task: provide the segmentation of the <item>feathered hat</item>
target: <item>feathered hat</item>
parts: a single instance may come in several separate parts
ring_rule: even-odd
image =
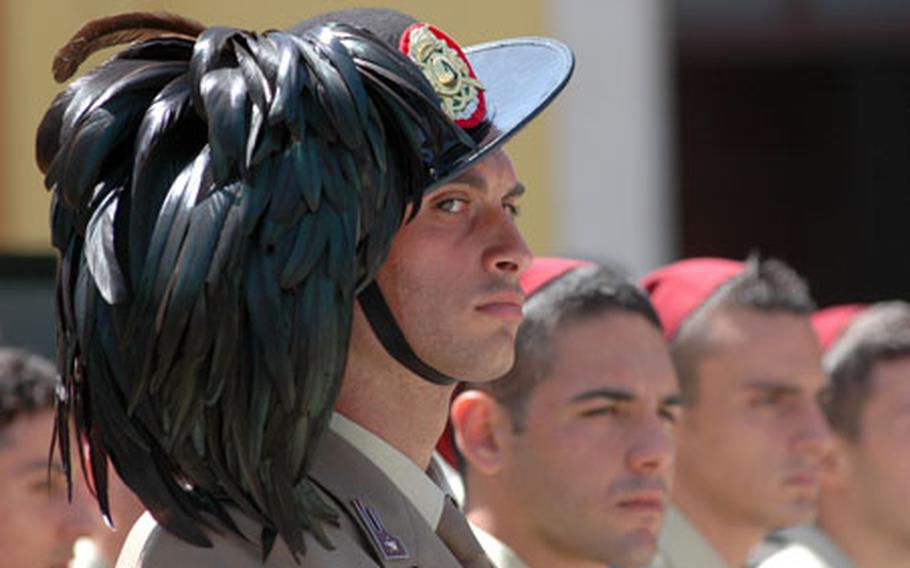
[[[392,354],[435,383],[451,380],[414,357],[372,281],[410,204],[416,209],[424,193],[467,169],[517,131],[561,90],[572,71],[572,53],[557,41],[539,38],[512,39],[463,49],[439,29],[388,10],[350,10],[309,20],[288,31],[257,33],[228,28],[211,28],[171,15],[129,14],[88,23],[58,54],[54,68],[58,82],[68,79],[89,54],[105,46],[133,44],[74,82],[53,101],[37,132],[37,161],[52,192],[52,240],[60,255],[57,279],[59,397],[56,438],[68,477],[71,422],[80,461],[105,516],[110,515],[105,486],[108,459],[161,525],[192,544],[209,544],[202,527],[235,528],[224,504],[231,503],[263,526],[263,553],[279,534],[295,554],[304,552],[304,529],[328,546],[321,524],[335,517],[306,476],[316,443],[325,429],[343,376],[355,298],[360,295],[372,326],[393,329],[383,341]]]

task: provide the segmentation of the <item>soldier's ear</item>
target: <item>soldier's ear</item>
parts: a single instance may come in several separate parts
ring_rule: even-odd
[[[466,466],[474,469],[483,475],[494,475],[500,471],[503,461],[503,442],[505,411],[489,394],[476,390],[466,390],[455,398],[451,406],[451,418],[456,446],[466,462]]]

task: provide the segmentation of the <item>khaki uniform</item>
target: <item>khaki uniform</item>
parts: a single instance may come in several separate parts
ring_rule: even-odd
[[[394,567],[459,568],[466,566],[490,567],[486,558],[475,559],[473,563],[457,560],[471,555],[470,544],[480,550],[478,542],[446,544],[435,532],[442,519],[448,497],[429,477],[404,455],[377,436],[336,413],[320,444],[319,452],[310,475],[340,512],[340,527],[327,527],[328,537],[336,548],[328,551],[305,532],[307,553],[297,564],[282,539],[278,538],[266,564],[262,564],[258,542],[259,526],[232,510],[233,516],[247,541],[231,533],[209,534],[213,542],[213,548],[202,548],[189,545],[163,529],[147,514],[136,523],[125,544],[116,568],[171,568],[184,566],[198,568],[246,568],[250,567],[287,568],[297,567],[356,568]],[[467,522],[459,516],[466,535],[471,535]]]
[[[666,517],[658,541],[658,551],[651,568],[730,568],[690,521],[677,509],[671,507]]]
[[[778,535],[785,543],[783,547],[758,564],[757,568],[856,568],[855,564],[847,556],[820,528],[814,525],[803,525],[783,530]]]
[[[497,538],[476,526],[471,525],[472,530],[483,548],[487,556],[496,568],[529,568],[527,564],[509,547]]]

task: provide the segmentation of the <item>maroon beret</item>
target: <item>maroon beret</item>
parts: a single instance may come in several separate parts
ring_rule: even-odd
[[[860,304],[845,304],[830,307],[817,311],[812,317],[812,324],[823,351],[827,351],[852,322],[867,306]]]
[[[554,257],[536,257],[525,271],[520,276],[520,285],[526,296],[531,295],[550,282],[579,267],[590,265],[591,263],[584,261],[573,259]]]
[[[648,293],[653,306],[659,317],[667,340],[672,340],[687,317],[700,306],[722,285],[743,271],[745,264],[741,262],[719,258],[692,258],[679,261],[653,271],[642,278],[641,285]]]

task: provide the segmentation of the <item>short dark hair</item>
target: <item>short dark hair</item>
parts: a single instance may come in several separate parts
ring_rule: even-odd
[[[23,413],[31,413],[54,408],[54,396],[56,381],[56,371],[54,365],[44,358],[21,349],[8,347],[0,347],[0,430],[4,429],[18,416]]]
[[[552,336],[568,324],[603,315],[608,312],[619,311],[641,315],[661,331],[660,321],[645,292],[636,287],[624,272],[614,267],[593,264],[576,268],[544,285],[528,298],[524,307],[524,317],[517,334],[515,349],[515,362],[511,370],[499,379],[485,384],[473,384],[467,387],[487,392],[510,412],[514,430],[521,431],[524,426],[527,402],[535,387],[549,375],[553,365]]]
[[[893,301],[874,304],[861,312],[848,326],[825,353],[823,360],[823,366],[829,378],[822,400],[822,406],[833,430],[850,440],[857,440],[861,434],[861,417],[863,408],[874,386],[871,379],[873,367],[878,363],[910,356],[910,304],[902,301]]]
[[[767,313],[783,313],[808,316],[815,310],[816,306],[805,280],[791,267],[779,259],[771,258],[762,260],[755,254],[746,260],[742,271],[717,288],[708,298],[685,319],[670,344],[671,355],[678,375],[683,402],[689,405],[697,400],[697,364],[706,346],[703,340],[705,327],[715,309],[722,307],[737,307]]]

